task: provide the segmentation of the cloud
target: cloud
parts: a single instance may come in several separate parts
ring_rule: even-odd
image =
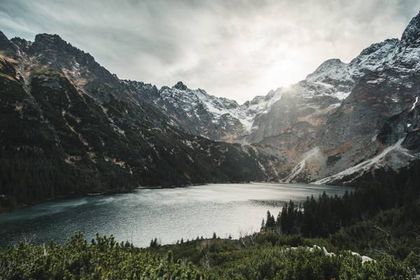
[[[292,83],[302,79],[326,59],[335,57],[348,61],[372,43],[393,37],[399,37],[407,23],[420,10],[420,3],[416,0],[373,0],[369,1],[317,0],[286,1],[222,0],[203,1],[193,0],[151,0],[93,1],[69,0],[50,1],[2,0],[0,4],[0,29],[10,37],[19,36],[31,40],[38,33],[56,33],[74,45],[92,54],[100,63],[120,77],[150,82],[159,85],[171,85],[180,79],[193,88],[203,88],[212,94],[244,101],[256,95],[265,94],[268,90]]]

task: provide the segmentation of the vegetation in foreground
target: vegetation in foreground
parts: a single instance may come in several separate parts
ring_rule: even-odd
[[[322,244],[323,240],[308,240],[297,237],[281,236],[272,232],[265,232],[237,240],[227,240],[217,239],[189,241],[182,244],[143,249],[136,248],[128,243],[117,243],[113,237],[98,237],[89,243],[79,233],[63,245],[52,243],[44,245],[21,244],[13,248],[2,250],[0,254],[0,279],[312,279],[409,279],[414,273],[405,264],[390,256],[384,256],[373,261],[362,262],[362,258],[344,250],[339,250],[332,254],[317,246],[307,247],[314,242]]]

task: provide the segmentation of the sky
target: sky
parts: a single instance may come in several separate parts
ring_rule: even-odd
[[[232,0],[122,0],[118,1],[56,0],[0,0],[0,30],[10,38],[17,36],[31,41],[37,33],[57,34],[73,45],[93,55],[98,62],[121,78],[142,81],[160,86],[172,85],[181,80],[190,88],[201,88],[214,95],[234,99],[241,103],[257,95],[264,95],[271,89],[289,85],[303,79],[325,60],[331,58],[339,58],[346,63],[371,44],[389,38],[399,38],[408,22],[420,11],[420,1],[414,0]]]

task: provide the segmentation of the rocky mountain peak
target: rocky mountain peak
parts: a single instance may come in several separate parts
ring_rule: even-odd
[[[339,59],[337,58],[331,58],[333,59],[329,59],[324,62],[318,67],[316,71],[321,69],[333,67],[340,67],[346,64]]]
[[[420,11],[409,23],[405,30],[404,30],[403,34],[401,38],[402,43],[406,45],[411,45],[420,46]]]
[[[368,56],[372,54],[376,53],[382,49],[383,49],[388,46],[393,46],[397,44],[398,44],[399,40],[395,38],[391,39],[387,39],[381,42],[377,43],[375,43],[364,49],[363,49],[359,55],[356,59],[360,57]]]
[[[0,43],[6,42],[10,42],[9,41],[5,34],[4,33],[0,31]]]
[[[41,33],[43,34],[38,34],[35,36],[35,40],[33,44],[32,43],[32,47],[34,51],[51,50],[68,50],[72,47],[58,35],[56,34],[51,34]]]
[[[398,48],[400,43],[399,39],[394,38],[392,39],[388,39],[378,43],[375,43],[366,48],[362,50],[360,54],[352,60],[349,64],[351,74],[356,80],[362,76],[366,73],[371,72],[383,67],[387,64],[391,62]]]
[[[327,60],[320,65],[314,72],[308,75],[306,79],[309,80],[323,80],[325,77],[334,78],[334,76],[342,72],[343,72],[347,65],[347,64],[341,61],[340,59],[334,58],[335,59],[331,59]]]
[[[19,37],[15,37],[10,40],[12,42],[22,50],[25,51],[27,51],[32,44],[32,42]]]
[[[46,60],[58,62],[61,64],[66,63],[70,60],[75,59],[81,64],[87,65],[98,66],[93,57],[88,53],[86,53],[62,39],[59,35],[53,34],[37,34],[34,41],[31,45],[29,49],[29,53],[44,56]]]
[[[59,35],[55,34],[40,33],[42,34],[37,34],[35,37],[35,43],[41,43],[45,45],[48,44],[67,44]]]
[[[88,84],[82,85],[86,88],[90,88],[93,96],[100,99],[102,95],[98,93],[102,90],[98,90],[100,84],[113,84],[116,89],[120,84],[118,77],[110,72],[99,64],[90,54],[83,51],[72,45],[64,40],[59,36],[55,34],[44,34],[37,34],[34,41],[27,49],[21,48],[23,51],[27,52],[30,56],[34,56],[40,64],[46,65],[50,68],[65,72],[67,76],[74,80],[80,79],[82,77],[88,80]]]
[[[181,90],[186,90],[189,88],[181,81],[177,82],[172,88],[173,88]]]
[[[5,34],[0,31],[0,55],[1,53],[2,52],[6,52],[6,54],[14,54],[16,50],[16,48],[8,39]]]

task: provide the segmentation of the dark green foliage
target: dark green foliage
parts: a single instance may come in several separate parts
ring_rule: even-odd
[[[420,189],[418,183],[420,179],[420,161],[413,161],[409,167],[400,170],[399,174],[393,174],[388,181],[376,184],[371,187],[357,188],[353,193],[347,193],[342,197],[322,195],[317,199],[310,197],[299,207],[292,202],[285,204],[274,226],[270,223],[265,222],[263,229],[272,231],[272,240],[277,240],[275,236],[277,230],[286,235],[297,234],[303,237],[318,237],[327,238],[335,248],[350,249],[377,258],[391,255],[415,268],[420,271],[420,247]]]
[[[317,199],[310,197],[300,206],[295,205],[292,201],[284,206],[275,225],[270,221],[269,225],[265,224],[266,228],[273,228],[278,225],[282,233],[289,234],[295,234],[299,233],[306,237],[327,237],[341,229],[374,216],[384,210],[403,207],[412,207],[414,212],[416,208],[416,202],[420,194],[420,187],[418,186],[420,169],[420,161],[416,161],[408,168],[401,170],[399,174],[394,176],[394,180],[366,188],[358,188],[353,192],[350,193],[346,192],[343,197],[333,196],[329,196],[324,193]]]
[[[174,259],[191,261],[210,276],[216,279],[409,279],[412,272],[405,264],[387,256],[378,257],[375,262],[362,264],[361,258],[353,255],[348,251],[335,249],[326,240],[306,239],[298,236],[280,235],[273,231],[267,231],[235,240],[212,239],[188,242],[181,245],[169,245],[150,250],[164,256],[170,251]],[[319,247],[313,247],[313,243],[323,247],[327,247],[328,251],[334,251],[335,255],[331,256],[326,255],[323,249]]]
[[[0,250],[0,280],[19,279],[253,279],[312,279],[408,279],[413,274],[406,265],[388,256],[379,257],[375,262],[368,262],[363,264],[360,257],[354,256],[347,251],[335,251],[335,255],[328,257],[320,247],[306,247],[315,240],[299,240],[300,247],[289,248],[297,241],[277,235],[275,245],[263,241],[269,233],[263,233],[238,240],[198,240],[176,245],[139,249],[126,242],[117,243],[113,237],[98,236],[89,244],[79,233],[63,245],[52,243],[42,245],[20,244],[15,247]]]
[[[298,207],[296,207],[295,203],[292,201],[288,202],[290,203],[286,203],[278,217],[277,222],[280,226],[281,231],[286,234],[295,234],[299,233],[299,224],[301,223],[302,217],[302,213]]]
[[[265,223],[265,228],[270,229],[274,229],[275,225],[275,220],[274,216],[269,212],[271,211],[267,211],[267,213]]]
[[[113,237],[104,237],[98,236],[90,244],[85,241],[82,235],[75,235],[71,240],[61,246],[53,243],[41,246],[26,244],[21,244],[13,248],[0,251],[0,279],[88,279],[204,279],[205,275],[196,267],[186,262],[180,261],[174,262],[172,256],[162,257],[144,250],[137,249],[126,243],[117,243]]]
[[[159,247],[160,244],[158,240],[156,239],[158,238],[153,238],[155,239],[152,239],[150,243],[150,247],[153,248]]]
[[[342,252],[338,255],[333,257],[325,256],[322,250],[315,250],[313,253],[306,248],[299,248],[292,250],[285,248],[273,247],[263,248],[259,248],[251,249],[246,251],[241,258],[232,261],[214,269],[214,274],[221,278],[232,279],[280,279],[295,280],[350,279],[408,279],[410,276],[410,270],[403,265],[396,262],[391,258],[383,259],[374,264],[362,264],[361,260],[347,252]]]
[[[331,243],[338,247],[347,248],[375,257],[385,254],[389,254],[406,261],[406,263],[420,271],[420,200],[415,203],[398,208],[381,212],[372,218],[342,229],[330,237]]]

